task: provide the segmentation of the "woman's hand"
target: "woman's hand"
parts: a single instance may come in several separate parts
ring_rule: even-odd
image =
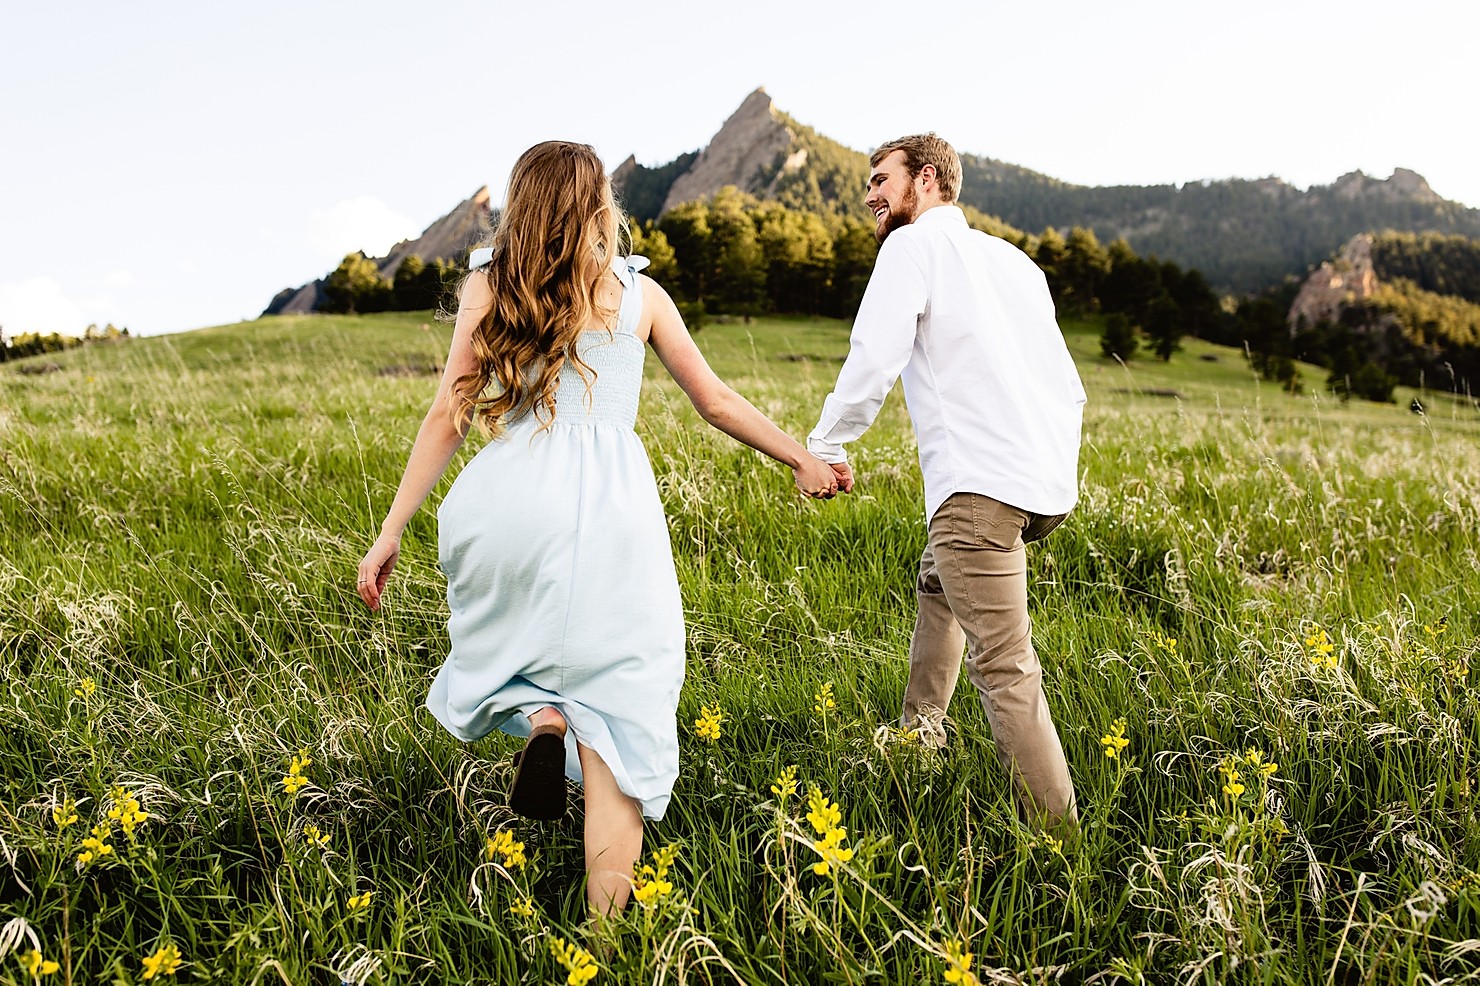
[[[378,611],[383,591],[399,557],[400,547],[399,539],[382,533],[373,544],[359,564],[357,590],[360,597],[371,611]]]
[[[839,476],[831,465],[809,453],[794,468],[795,481],[798,489],[805,497],[829,499],[837,494],[839,487]]]

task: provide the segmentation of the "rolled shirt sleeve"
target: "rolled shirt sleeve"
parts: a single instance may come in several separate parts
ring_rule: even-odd
[[[832,391],[825,400],[819,422],[808,437],[807,449],[828,463],[847,462],[845,445],[859,437],[874,421],[884,401],[913,354],[919,317],[925,313],[929,290],[924,270],[904,227],[888,237],[881,248],[852,329],[849,353]]]

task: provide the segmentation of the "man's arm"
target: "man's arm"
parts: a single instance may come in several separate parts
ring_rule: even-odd
[[[896,233],[884,242],[856,316],[850,340],[850,352],[840,372],[833,392],[826,398],[820,420],[807,439],[808,450],[828,463],[845,464],[848,457],[843,446],[860,436],[873,423],[887,395],[912,355],[919,317],[925,311],[928,294],[926,279],[913,243]]]

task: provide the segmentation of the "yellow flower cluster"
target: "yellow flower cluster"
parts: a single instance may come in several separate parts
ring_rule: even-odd
[[[347,910],[352,913],[361,912],[367,910],[370,904],[374,891],[368,890],[360,894],[353,895],[348,898],[346,904]]]
[[[1221,790],[1232,799],[1238,799],[1248,788],[1242,783],[1243,775],[1239,769],[1240,765],[1246,768],[1254,775],[1266,780],[1277,772],[1278,764],[1272,760],[1267,760],[1261,750],[1250,747],[1243,756],[1231,755],[1220,762],[1218,769],[1226,780]]]
[[[105,821],[92,827],[89,837],[82,839],[83,851],[78,854],[77,859],[78,863],[85,866],[106,856],[114,854],[114,847],[106,841],[112,836],[111,825]]]
[[[1237,768],[1239,758],[1231,756],[1223,760],[1219,765],[1218,769],[1224,776],[1226,781],[1222,788],[1223,792],[1231,798],[1236,799],[1244,793],[1246,789],[1245,785],[1241,783],[1241,775]]]
[[[825,717],[827,713],[835,709],[835,703],[833,695],[833,686],[831,682],[823,683],[818,692],[814,694],[814,712],[821,716]]]
[[[509,907],[509,913],[517,917],[527,920],[533,919],[535,915],[534,901],[529,897],[521,896]]]
[[[1264,753],[1259,749],[1251,747],[1245,753],[1243,761],[1250,769],[1266,778],[1271,776],[1279,770],[1277,762],[1265,759]]]
[[[142,958],[143,970],[142,979],[147,980],[153,979],[157,976],[173,976],[181,966],[181,956],[177,947],[172,943],[167,943],[159,948],[151,955]]]
[[[140,802],[129,792],[120,785],[116,785],[109,791],[113,804],[107,813],[108,820],[119,824],[125,836],[131,841],[134,837],[134,830],[149,819],[149,814],[141,809]]]
[[[659,899],[667,896],[673,891],[673,884],[665,878],[678,852],[678,845],[671,844],[654,851],[652,864],[645,864],[634,868],[633,885],[633,897],[642,905],[649,906]]]
[[[706,705],[701,707],[701,716],[694,721],[694,731],[700,738],[712,743],[717,742],[721,734],[721,724],[726,717],[722,707],[717,704],[713,706]]]
[[[1166,636],[1158,628],[1151,628],[1150,633],[1153,644],[1156,648],[1165,652],[1172,657],[1177,657],[1177,647],[1178,643],[1177,638]]]
[[[1308,651],[1311,662],[1317,668],[1335,669],[1339,660],[1335,654],[1335,647],[1324,628],[1316,624],[1304,638],[1304,644]]]
[[[599,973],[600,969],[591,953],[559,937],[553,937],[550,942],[550,949],[557,962],[568,972],[566,983],[570,986],[585,986]]]
[[[812,847],[822,858],[812,866],[813,872],[820,876],[827,875],[832,867],[849,861],[853,858],[854,850],[842,844],[847,832],[841,825],[841,811],[837,804],[828,800],[815,784],[809,791],[807,819],[820,838],[812,843]]]
[[[320,849],[327,848],[330,838],[329,834],[321,831],[316,824],[310,823],[304,825],[303,832],[304,838],[310,845]]]
[[[305,773],[306,768],[313,762],[308,753],[307,749],[303,747],[293,759],[290,765],[288,773],[281,780],[285,793],[294,797],[305,786],[309,783]]]
[[[52,817],[59,831],[63,830],[69,826],[78,822],[79,818],[74,800],[65,796],[61,804],[53,808]]]
[[[1127,727],[1127,721],[1124,717],[1116,719],[1111,725],[1110,732],[1102,736],[1100,741],[1103,746],[1105,755],[1111,759],[1118,759],[1121,753],[1129,744],[1129,739],[1125,737],[1125,731]]]
[[[1426,634],[1432,639],[1436,639],[1446,631],[1448,624],[1447,616],[1441,616],[1432,624],[1425,624],[1423,628]]]
[[[512,831],[508,829],[502,829],[486,841],[486,858],[491,862],[497,857],[499,863],[506,869],[517,869],[525,866],[524,843],[515,840]]]
[[[86,701],[91,698],[96,694],[97,686],[93,678],[89,677],[84,677],[80,681],[77,687],[73,689],[73,695]]]
[[[947,966],[944,977],[947,983],[962,986],[980,986],[979,980],[971,969],[974,958],[973,953],[966,951],[966,943],[952,940],[944,944]]]
[[[44,959],[42,953],[36,949],[32,949],[31,951],[20,956],[20,961],[27,973],[34,981],[38,981],[43,976],[52,975],[58,971],[59,966],[56,961]]]
[[[779,775],[770,787],[771,792],[783,800],[797,793],[798,788],[796,776],[798,769],[797,765],[788,765]]]

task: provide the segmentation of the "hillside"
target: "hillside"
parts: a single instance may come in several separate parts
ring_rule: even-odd
[[[1303,191],[1276,178],[1191,182],[1181,185],[1091,187],[1069,184],[1033,170],[963,150],[971,135],[948,135],[963,153],[962,205],[983,214],[977,224],[1014,239],[1052,227],[1063,233],[1078,225],[1092,229],[1103,244],[1123,237],[1136,252],[1201,270],[1214,289],[1236,293],[1256,292],[1308,272],[1355,235],[1373,229],[1480,237],[1480,211],[1440,197],[1414,172],[1398,168],[1387,180],[1352,172],[1327,185]],[[783,112],[761,88],[748,95],[704,147],[657,166],[642,165],[631,155],[612,170],[613,182],[628,213],[639,222],[654,220],[681,204],[706,199],[728,185],[765,200],[828,217],[870,221],[861,201],[868,155],[845,146]],[[420,238],[397,245],[386,257],[373,259],[382,277],[390,277],[404,257],[460,262],[492,214],[486,186],[430,225]],[[325,308],[323,277],[298,287],[284,289],[268,305],[263,314],[294,314]]]
[[[1457,389],[1480,378],[1480,240],[1436,234],[1387,233],[1359,233],[1305,279],[1286,316],[1292,333],[1308,339],[1313,347],[1331,351],[1352,342],[1357,348],[1374,354],[1403,381],[1412,384],[1425,377],[1437,384],[1448,379]]]
[[[1090,187],[1066,183],[1030,169],[966,151],[970,135],[946,135],[963,155],[962,201],[1019,229],[1035,232],[1051,226],[1063,231],[1077,225],[1092,228],[1103,243],[1124,237],[1136,251],[1202,270],[1214,287],[1240,293],[1260,290],[1319,263],[1355,234],[1372,229],[1451,233],[1480,237],[1480,211],[1439,197],[1419,174],[1400,168],[1385,180],[1353,172],[1328,185],[1301,190],[1277,178],[1204,181],[1175,185]],[[867,154],[849,149],[790,118],[758,88],[698,153],[651,169],[628,160],[613,178],[642,192],[627,203],[638,219],[656,219],[655,202],[663,212],[682,202],[709,195],[726,185],[822,214],[837,212],[862,216],[861,191],[867,168]]]

